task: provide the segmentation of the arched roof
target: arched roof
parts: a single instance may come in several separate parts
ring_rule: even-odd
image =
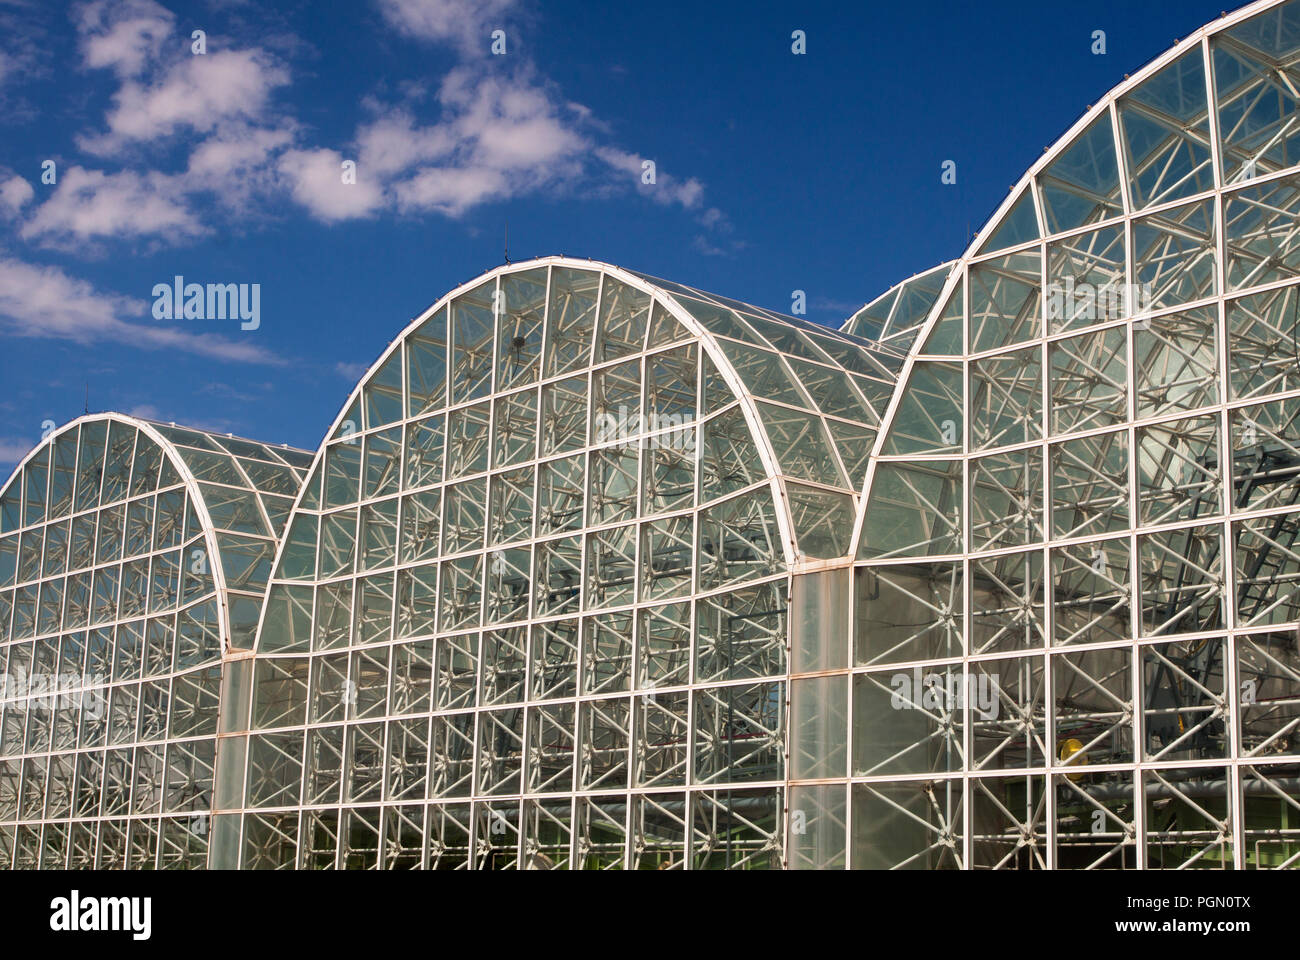
[[[362,378],[327,433],[298,504],[310,510],[319,507],[330,444],[428,413],[486,399],[525,383],[537,383],[542,351],[547,350],[543,383],[618,358],[633,358],[679,341],[699,343],[704,357],[705,399],[700,418],[735,400],[749,436],[752,466],[770,481],[786,562],[843,555],[848,546],[846,536],[881,411],[892,393],[904,352],[858,336],[597,261],[547,257],[498,267],[447,293],[400,332]],[[569,355],[555,353],[561,327]],[[504,306],[498,318],[494,304],[498,289]],[[281,552],[292,550],[292,532]],[[460,363],[461,374],[446,375]]]
[[[1053,313],[1060,305],[1043,296],[1043,283],[1100,286],[1134,284],[1150,313],[1297,274],[1286,233],[1297,186],[1284,174],[1300,161],[1300,129],[1294,122],[1300,103],[1300,3],[1260,0],[1205,25],[1130,76],[1097,101],[1027,171],[959,259],[953,262],[912,342],[872,456],[961,456],[964,441],[922,444],[909,434],[921,422],[934,434],[950,417],[962,424],[961,358],[1080,329],[1093,320]],[[1115,361],[1115,345],[1098,338],[1054,376],[1087,380]],[[854,536],[854,553],[863,554],[862,532],[878,464],[871,460]],[[1216,237],[1226,228],[1225,290],[1213,266]],[[891,306],[913,279],[873,302],[878,308]],[[1233,190],[1232,195],[1217,220],[1215,194]],[[1171,362],[1158,345],[1148,363]],[[862,330],[864,309],[846,325]],[[933,288],[936,271],[930,271],[926,285]]]
[[[955,261],[948,261],[897,284],[853,314],[841,328],[843,332],[878,342],[904,353],[908,351],[943,290],[945,282]]]
[[[141,502],[138,498],[167,490],[183,492],[184,499],[166,505],[168,516],[157,511],[141,517],[142,524],[185,524],[176,542],[191,543],[201,533],[205,556],[181,558],[199,578],[209,580],[218,597],[221,646],[250,648],[274,552],[311,455],[304,451],[112,413],[86,414],[52,431],[23,459],[0,491],[0,564],[11,554],[17,565],[23,532],[82,514],[102,519],[102,509]],[[200,586],[191,588],[191,599],[207,592]]]

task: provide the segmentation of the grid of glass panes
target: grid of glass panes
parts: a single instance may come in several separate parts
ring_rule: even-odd
[[[198,495],[212,524],[222,578],[228,633],[226,644],[230,650],[252,650],[274,558],[291,509],[313,457],[311,453],[283,445],[273,446],[226,435],[212,434],[173,425],[155,423],[150,426],[169,442],[171,449],[193,477]]]
[[[846,333],[881,343],[904,353],[909,351],[941,294],[954,264],[950,261],[915,276],[897,285],[866,305],[844,323],[842,330]]]
[[[796,541],[797,559],[827,559],[846,555],[861,485],[882,412],[893,392],[903,354],[865,339],[727,301],[671,284],[676,300],[708,333],[753,405],[772,456],[771,472],[777,475]]]
[[[843,399],[814,381],[813,394],[839,405],[824,413],[790,368],[871,386],[879,398],[889,368],[858,355],[889,355],[832,332],[819,333],[752,308],[746,312],[696,291],[669,299],[604,271],[557,264],[498,270],[409,329],[360,387],[322,452],[295,510],[269,595],[246,704],[252,733],[224,740],[218,780],[230,786],[228,803],[219,789],[219,865],[442,867],[579,866],[583,868],[777,867],[781,863],[786,555],[773,501],[773,476],[750,424],[772,431],[714,361],[748,386],[747,376],[783,383],[788,402],[772,405],[804,416],[814,455],[782,447],[789,486],[845,498],[853,508],[834,421],[868,427],[861,385]],[[727,321],[734,339],[706,341],[683,326],[666,304],[675,303],[711,330]],[[791,523],[803,551],[817,548],[821,519]],[[769,347],[771,335],[794,338],[810,359]],[[749,362],[736,375],[729,350],[746,351]]]
[[[955,270],[900,396],[870,482],[852,584],[850,647],[811,645],[810,663],[852,664],[842,675],[792,679],[792,778],[845,777],[848,783],[792,785],[791,860],[802,866],[1022,868],[1273,868],[1300,864],[1300,659],[1296,623],[1299,618],[1300,365],[1297,361],[1300,183],[1296,176],[1295,96],[1276,70],[1300,77],[1300,6],[1289,2],[1187,47],[1139,85],[1111,99],[1035,175]],[[821,636],[819,616],[794,617],[811,639]],[[814,700],[830,707],[831,719],[798,706]],[[825,573],[795,589],[815,594]]]
[[[0,493],[0,675],[6,680],[0,701],[0,863],[21,868],[110,868],[203,867],[206,863],[223,627],[213,568],[230,554],[224,541],[214,559],[212,532],[203,526],[170,445],[160,445],[140,422],[110,415],[86,417],[51,435]],[[251,493],[215,482],[201,487],[214,506],[242,503],[223,518],[259,509]],[[241,461],[254,475],[262,466],[288,469],[276,454]],[[237,581],[232,586],[248,589],[261,604],[259,584]],[[184,438],[203,442],[204,435],[187,433]],[[301,467],[304,453],[289,451]]]

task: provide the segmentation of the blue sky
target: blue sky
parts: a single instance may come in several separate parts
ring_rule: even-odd
[[[793,289],[806,290],[810,319],[833,325],[896,282],[958,254],[1032,162],[1096,99],[1134,70],[1221,12],[1223,0],[855,4],[714,2],[597,5],[555,0],[356,0],[350,3],[114,0],[0,0],[0,478],[40,439],[44,421],[64,422],[89,409],[115,410],[314,449],[363,371],[411,319],[448,290],[501,263],[507,222],[511,259],[552,254],[592,257],[787,312]],[[156,320],[152,289],[179,274],[194,283],[260,283],[260,328],[245,332],[237,320]],[[940,183],[944,160],[957,163],[957,184]],[[805,31],[807,53],[792,54],[792,31]],[[1093,54],[1093,30],[1106,31],[1106,55]],[[356,183],[342,184],[342,161],[356,162]],[[641,184],[642,161],[655,162],[656,183]],[[496,30],[505,30],[505,55],[490,52]],[[193,31],[202,30],[206,53],[195,55]],[[41,182],[52,160],[56,181]]]

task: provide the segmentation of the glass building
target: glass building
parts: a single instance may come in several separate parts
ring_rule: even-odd
[[[830,563],[849,552],[861,480],[903,355],[869,341],[605,265],[555,258],[499,268],[444,298],[395,340],[343,407],[307,478],[272,577],[255,657],[231,667],[230,739],[222,742],[214,838],[226,865],[374,866],[775,867],[782,863],[790,577],[801,565]]]
[[[1159,57],[1099,101],[1029,170],[963,255],[891,289],[836,330],[593,261],[551,258],[500,267],[448,294],[401,332],[346,400],[315,456],[113,416],[83,418],[41,444],[0,494],[0,605],[9,675],[95,674],[71,707],[30,686],[5,691],[0,764],[0,861],[16,865],[490,869],[1045,868],[1276,868],[1300,865],[1300,112],[1300,0],[1268,1],[1220,18]],[[136,472],[142,446],[162,465]]]
[[[311,454],[112,414],[85,416],[52,433],[24,460],[0,494],[0,679],[0,863],[20,867],[122,868],[201,867],[207,862],[223,658],[252,647],[274,553]]]

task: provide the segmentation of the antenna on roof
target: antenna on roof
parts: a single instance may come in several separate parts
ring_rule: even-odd
[[[508,253],[508,220],[505,221],[504,246],[504,261],[508,266],[511,262]]]
[[[85,381],[85,396],[83,408],[83,412],[86,416],[89,412],[88,407],[88,381]]]

